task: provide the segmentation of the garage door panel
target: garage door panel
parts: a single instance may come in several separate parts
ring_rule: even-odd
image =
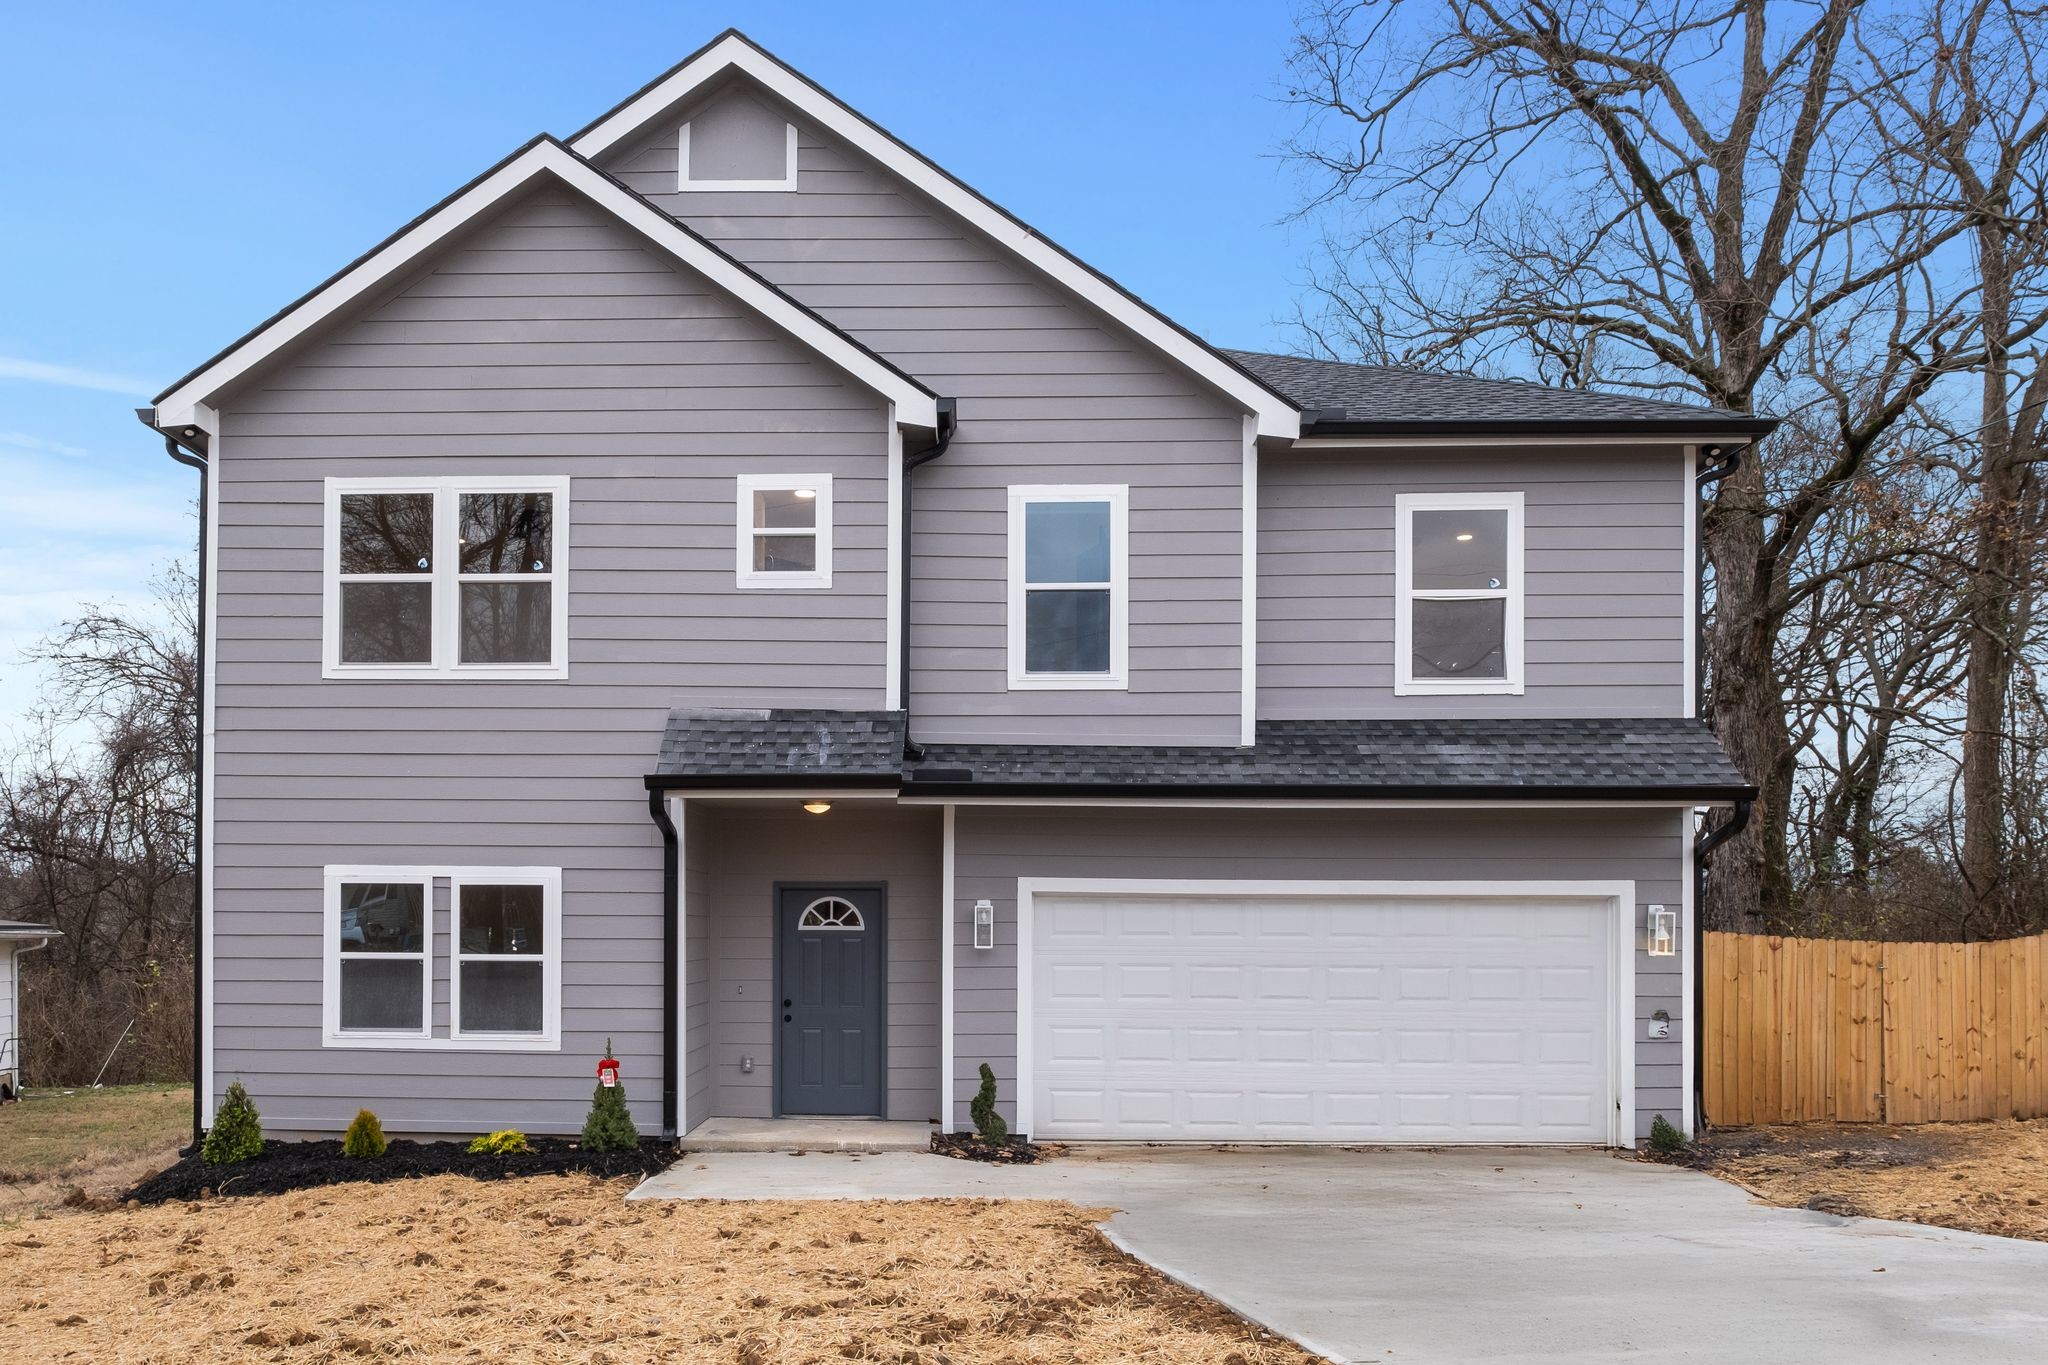
[[[1044,1137],[1223,1140],[1443,1142],[1605,1142],[1611,1097],[1608,985],[1611,904],[1407,897],[1341,901],[1283,898],[1132,900],[1046,897],[1037,922],[1058,930],[1033,937],[1034,1121]]]

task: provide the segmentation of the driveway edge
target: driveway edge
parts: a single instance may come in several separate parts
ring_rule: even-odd
[[[1283,1339],[1291,1341],[1310,1353],[1335,1365],[1360,1365],[1349,1357],[1298,1334],[1284,1329],[1192,1275],[1157,1259],[1124,1239],[1112,1225],[1113,1219],[1099,1222],[1095,1225],[1105,1238],[1120,1251],[1143,1263],[1175,1284],[1220,1304],[1238,1316]]]

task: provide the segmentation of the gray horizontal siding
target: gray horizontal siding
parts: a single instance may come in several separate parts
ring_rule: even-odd
[[[1019,877],[1167,878],[1197,880],[1633,880],[1640,928],[1647,904],[1681,905],[1683,863],[1682,813],[1577,810],[1485,811],[1176,810],[1171,812],[962,806],[957,810],[953,923],[956,950],[954,1124],[964,1123],[977,1068],[986,1061],[995,1073],[1009,1113],[1016,1091],[1016,902]],[[1658,1113],[1678,1123],[1685,1103],[1679,1080],[1683,1045],[1675,1028],[1672,1040],[1635,1042],[1637,1134],[1644,1137]],[[1658,1008],[1683,1021],[1682,959],[1637,955],[1635,1014],[1644,1021]],[[970,907],[985,897],[997,908],[996,948],[973,950]]]
[[[1673,448],[1540,448],[1476,453],[1457,450],[1283,453],[1261,461],[1259,484],[1258,705],[1262,718],[1295,719],[1494,714],[1557,717],[1678,715],[1685,704],[1685,533],[1692,506],[1680,452]],[[1400,493],[1520,491],[1524,496],[1525,694],[1518,696],[1398,697],[1394,694],[1395,498]]]
[[[676,193],[676,129],[699,109],[679,108],[602,157],[602,165],[936,390],[960,400],[960,433],[944,458],[918,472],[911,607],[912,702],[923,737],[967,741],[1236,742],[1239,725],[1241,414],[1158,355],[856,152],[799,119],[799,189],[793,193]],[[1005,547],[1008,485],[1061,482],[1130,484],[1130,685],[1128,691],[1009,691],[1007,680]]]
[[[576,1130],[588,1105],[595,1059],[613,1038],[640,1126],[659,1131],[662,1052],[661,848],[640,787],[675,704],[880,706],[885,658],[887,437],[881,401],[592,210],[543,192],[508,208],[309,347],[227,398],[219,454],[218,746],[215,781],[216,1081],[244,1080],[277,1131],[334,1131],[367,1103],[396,1131]],[[320,673],[322,480],[327,476],[503,474],[569,475],[569,679],[544,682],[322,680]],[[341,863],[563,867],[563,1044],[559,1054],[331,1049],[320,1046],[321,867]],[[835,476],[835,587],[824,593],[739,592],[733,584],[735,475],[774,471]],[[684,1087],[701,1113],[708,1091],[708,1048],[687,1057]],[[707,1019],[705,937],[692,939],[693,1016]],[[690,874],[702,887],[703,849]]]

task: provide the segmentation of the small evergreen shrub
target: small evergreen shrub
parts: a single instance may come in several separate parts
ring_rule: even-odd
[[[1669,1156],[1682,1153],[1688,1145],[1682,1133],[1662,1115],[1658,1114],[1653,1119],[1648,1140],[1650,1151],[1661,1156]]]
[[[500,1130],[472,1139],[467,1148],[468,1153],[490,1155],[514,1155],[530,1153],[533,1149],[524,1134],[518,1130]]]
[[[204,1163],[215,1165],[240,1162],[262,1155],[263,1143],[260,1116],[243,1085],[238,1081],[230,1084],[212,1126],[205,1135],[201,1147],[201,1156]]]
[[[342,1152],[345,1157],[367,1159],[382,1157],[387,1150],[388,1144],[379,1119],[371,1110],[361,1109],[349,1127],[342,1143]]]
[[[979,1069],[980,1087],[970,1106],[970,1113],[977,1132],[987,1141],[999,1145],[1007,1143],[1009,1135],[1007,1124],[996,1109],[997,1085],[991,1067],[984,1062]]]
[[[639,1135],[628,1111],[623,1081],[609,1088],[600,1081],[594,1091],[592,1105],[581,1135],[581,1147],[591,1151],[618,1151],[635,1149],[639,1142]],[[612,1055],[612,1043],[608,1037],[605,1055],[608,1060]]]

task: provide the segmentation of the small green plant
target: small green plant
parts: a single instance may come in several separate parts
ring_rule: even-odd
[[[1662,1115],[1658,1114],[1653,1119],[1648,1140],[1650,1151],[1661,1156],[1669,1156],[1681,1153],[1687,1148],[1687,1142],[1681,1132]]]
[[[474,1138],[467,1146],[467,1153],[489,1155],[514,1155],[530,1153],[534,1150],[524,1134],[518,1130],[507,1129],[494,1132]]]
[[[388,1144],[379,1119],[371,1110],[361,1109],[346,1131],[342,1146],[343,1156],[351,1158],[371,1159],[383,1156],[387,1152]]]
[[[632,1150],[638,1146],[639,1135],[628,1111],[623,1081],[607,1086],[601,1079],[594,1091],[591,1109],[582,1130],[581,1146],[590,1151]],[[605,1051],[605,1062],[612,1062],[612,1040],[608,1038]]]
[[[263,1143],[260,1116],[243,1085],[237,1080],[229,1085],[220,1108],[201,1145],[201,1157],[206,1164],[215,1165],[237,1163],[262,1155]]]
[[[983,1062],[979,1069],[980,1087],[970,1106],[970,1113],[978,1133],[988,1142],[999,1145],[1007,1144],[1009,1136],[1007,1124],[996,1109],[997,1085],[991,1066]]]

